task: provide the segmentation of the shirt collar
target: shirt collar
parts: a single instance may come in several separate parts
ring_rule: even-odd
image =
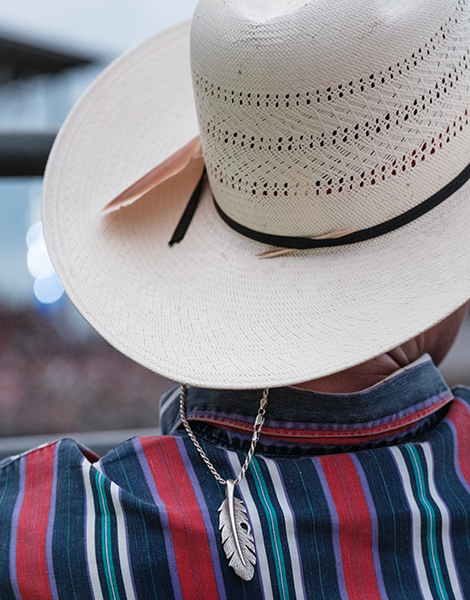
[[[270,388],[265,421],[262,432],[263,437],[279,441],[284,439],[304,443],[326,444],[330,445],[366,442],[396,435],[408,430],[437,411],[453,399],[452,393],[428,355],[401,369],[377,384],[360,392],[344,394],[323,394],[293,387]],[[251,436],[254,421],[262,395],[262,390],[219,390],[190,387],[187,394],[186,411],[188,421],[197,421]],[[179,387],[163,396],[161,404],[161,426],[163,434],[172,434],[181,424],[179,413]]]

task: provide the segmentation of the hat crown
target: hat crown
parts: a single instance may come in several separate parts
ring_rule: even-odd
[[[243,16],[247,19],[253,22],[265,22],[275,18],[281,17],[291,12],[295,11],[309,3],[309,0],[273,0],[269,2],[262,0],[237,0],[226,5],[229,9]],[[318,0],[314,0],[314,4],[318,4]]]
[[[468,164],[470,157],[467,108],[470,99],[468,69],[470,32],[467,0],[395,1],[380,2],[340,0],[334,4],[324,1],[277,1],[265,6],[261,2],[200,0],[193,22],[191,45],[193,81],[203,150],[212,191],[221,209],[240,225],[270,234],[313,237],[339,231],[353,231],[373,226],[408,210],[440,189]]]

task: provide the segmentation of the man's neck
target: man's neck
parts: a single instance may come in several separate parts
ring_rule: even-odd
[[[300,388],[323,393],[348,393],[360,391],[375,385],[401,368],[413,362],[417,357],[411,360],[404,356],[396,357],[393,352],[383,354],[371,360],[346,370],[321,378],[297,384],[294,386]]]

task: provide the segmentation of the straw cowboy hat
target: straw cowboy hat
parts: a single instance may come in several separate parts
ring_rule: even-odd
[[[334,2],[306,0],[200,0],[193,19],[153,37],[112,64],[77,103],[58,136],[47,167],[44,186],[44,227],[51,258],[67,293],[85,318],[116,348],[152,370],[188,384],[221,388],[256,388],[291,384],[345,369],[388,350],[442,320],[470,297],[470,134],[468,110],[470,106],[470,13],[468,0],[367,0]]]

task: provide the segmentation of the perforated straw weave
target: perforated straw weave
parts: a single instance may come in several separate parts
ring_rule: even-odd
[[[461,170],[468,164],[468,113],[469,19],[465,2],[429,2],[425,12],[417,1],[405,9],[403,2],[337,2],[303,2],[294,10],[288,11],[289,2],[274,3],[285,6],[285,13],[269,19],[269,8],[262,9],[245,1],[222,3],[214,1],[201,2],[195,16],[192,38],[194,88],[205,157],[212,189],[219,205],[231,218],[245,226],[271,234],[314,237],[334,231],[353,231],[375,225],[406,211],[434,193],[449,176],[449,167]],[[377,194],[385,194],[388,200],[377,203]]]
[[[464,0],[338,2],[230,0],[201,0],[193,20],[190,63],[188,22],[151,39],[117,60],[95,83],[73,111],[59,135],[46,170],[44,199],[44,226],[51,257],[67,293],[89,322],[117,348],[151,369],[188,384],[227,388],[258,388],[289,384],[322,376],[362,362],[409,339],[447,316],[470,297],[469,183],[435,209],[406,226],[376,239],[343,247],[302,251],[264,261],[255,256],[270,248],[234,232],[216,213],[212,196],[230,217],[246,227],[278,235],[314,236],[369,227],[402,213],[442,189],[470,163],[469,102],[469,6]],[[167,246],[193,186],[191,167],[130,205],[106,216],[101,209],[124,189],[189,142],[200,131],[208,177],[199,206],[183,241]]]

